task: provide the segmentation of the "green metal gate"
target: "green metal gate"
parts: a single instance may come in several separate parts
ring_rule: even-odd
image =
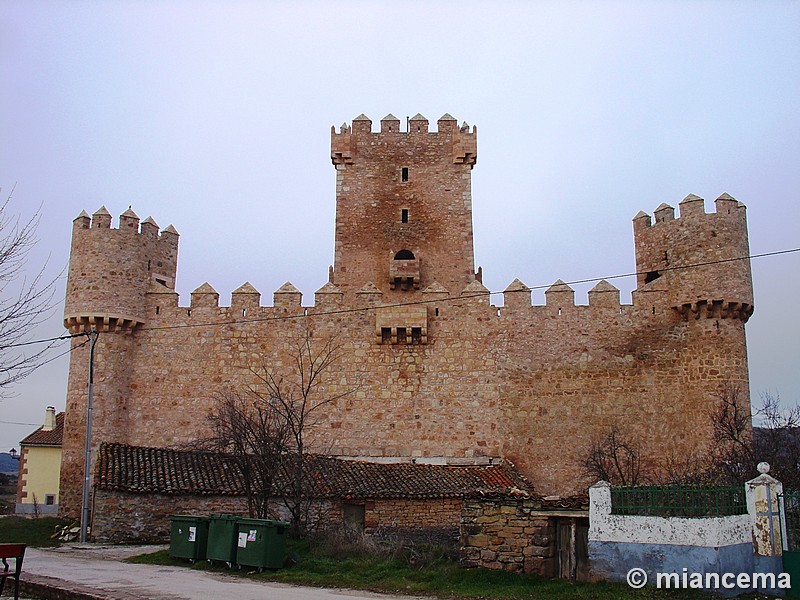
[[[783,552],[783,570],[790,575],[792,585],[786,596],[800,598],[800,491],[787,491],[779,495],[779,502],[785,527],[782,532]]]

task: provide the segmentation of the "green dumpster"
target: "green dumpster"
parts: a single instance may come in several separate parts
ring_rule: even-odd
[[[241,517],[229,514],[212,514],[209,519],[208,539],[206,557],[210,561],[224,561],[229,567],[236,562],[238,531],[237,524]]]
[[[175,515],[171,517],[170,556],[178,558],[184,558],[194,561],[204,559],[206,554],[209,522],[208,517],[189,515]]]
[[[238,523],[237,550],[236,561],[239,565],[275,569],[283,567],[286,538],[289,523],[262,519],[240,519]]]

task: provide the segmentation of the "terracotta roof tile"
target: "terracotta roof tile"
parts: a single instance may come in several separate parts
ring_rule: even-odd
[[[56,425],[54,429],[46,431],[41,427],[29,435],[20,442],[20,445],[37,446],[61,446],[62,442],[64,425],[64,412],[61,412],[56,415]]]
[[[307,468],[316,486],[316,495],[321,498],[360,499],[395,498],[423,499],[428,498],[457,498],[473,496],[504,496],[527,497],[532,494],[531,486],[510,462],[504,461],[500,464],[487,466],[452,466],[404,463],[385,464],[312,455],[306,455]],[[207,452],[138,447],[121,444],[102,444],[98,452],[96,484],[98,488],[140,493],[203,495],[242,495],[240,469],[234,458]],[[277,490],[289,479],[281,472],[276,483]]]

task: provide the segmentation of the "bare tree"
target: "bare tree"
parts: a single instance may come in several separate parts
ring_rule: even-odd
[[[42,364],[48,351],[55,345],[55,341],[42,345],[29,345],[31,332],[50,315],[53,307],[52,301],[57,279],[46,279],[44,266],[32,276],[26,276],[24,272],[29,254],[37,240],[36,232],[40,219],[39,210],[27,221],[10,212],[10,207],[14,189],[0,206],[0,396],[10,386],[25,377]]]
[[[639,447],[614,425],[609,432],[603,437],[594,441],[584,461],[584,471],[587,476],[599,480],[603,480],[615,485],[627,486],[643,484],[646,478],[643,467],[643,461]]]
[[[343,388],[336,386],[325,385],[324,377],[327,372],[342,356],[342,345],[335,335],[315,339],[313,330],[306,326],[302,334],[296,339],[289,352],[289,368],[281,371],[269,365],[253,370],[258,383],[249,390],[279,415],[287,430],[289,447],[283,462],[286,475],[285,487],[280,492],[281,497],[291,517],[293,533],[298,536],[306,535],[313,524],[313,506],[315,501],[311,470],[312,464],[307,458],[309,451],[309,435],[316,426],[325,407],[353,393],[358,386]]]
[[[709,472],[709,479],[727,483],[744,481],[751,476],[755,465],[753,441],[752,415],[741,388],[738,384],[728,382],[723,385],[718,394],[718,402],[709,417],[712,425],[712,444],[708,455],[711,461],[704,466]]]
[[[761,461],[769,462],[772,468],[770,474],[783,482],[784,486],[793,489],[800,489],[800,406],[796,405],[790,408],[783,408],[779,395],[766,392],[761,395],[762,405],[755,414],[760,426],[754,428],[753,437],[755,458]]]
[[[219,394],[215,409],[207,416],[212,432],[210,436],[197,442],[201,449],[215,451],[227,457],[238,469],[248,506],[248,512],[251,517],[264,518],[272,516],[270,509],[270,500],[276,496],[277,484],[285,454],[288,449],[289,431],[285,421],[270,404],[250,394],[243,397],[233,390]]]
[[[302,536],[311,530],[320,514],[313,479],[314,460],[308,455],[311,449],[310,434],[319,421],[325,407],[355,391],[356,387],[343,389],[324,380],[327,372],[340,359],[342,347],[335,336],[315,337],[312,328],[306,327],[289,348],[284,357],[289,365],[280,360],[251,370],[255,382],[242,392],[229,391],[219,394],[215,407],[207,417],[213,433],[193,446],[223,454],[237,466],[247,499],[250,515],[261,518],[274,515],[271,501],[280,500],[291,517],[293,535]]]
[[[727,383],[720,389],[717,405],[710,416],[713,429],[713,445],[708,453],[709,459],[706,465],[708,480],[729,483],[743,483],[756,475],[756,465],[763,460],[771,465],[770,474],[781,480],[785,487],[800,488],[800,407],[783,408],[779,396],[768,392],[761,395],[761,404],[752,415],[741,388],[735,384]],[[753,425],[754,419],[759,425]]]

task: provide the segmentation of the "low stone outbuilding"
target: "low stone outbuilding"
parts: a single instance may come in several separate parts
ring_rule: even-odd
[[[381,463],[308,455],[306,468],[311,475],[320,513],[325,515],[327,525],[347,523],[368,533],[387,533],[458,542],[460,521],[465,499],[484,496],[530,495],[531,486],[510,462],[502,461],[498,464],[461,466],[406,463]],[[98,452],[94,489],[92,538],[97,541],[130,542],[164,541],[169,537],[169,516],[176,514],[247,513],[247,504],[239,468],[229,457],[207,452],[138,447],[121,444],[102,444]]]

